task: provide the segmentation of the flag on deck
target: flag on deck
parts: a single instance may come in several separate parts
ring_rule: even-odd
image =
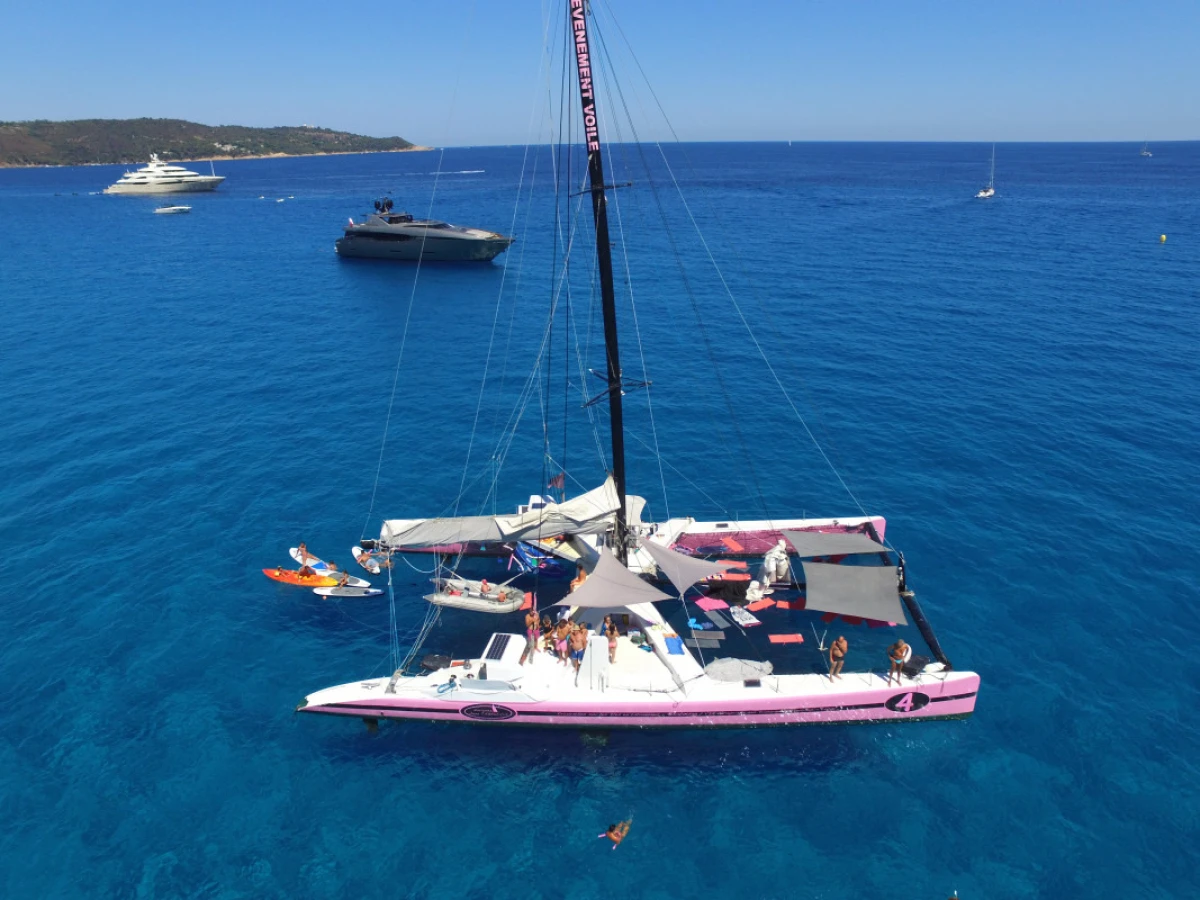
[[[548,487],[552,488],[563,489],[565,486],[565,473],[561,472],[549,479]]]

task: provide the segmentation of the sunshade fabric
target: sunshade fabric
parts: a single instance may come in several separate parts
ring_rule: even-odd
[[[883,621],[907,624],[899,594],[897,568],[893,566],[866,566],[803,562],[806,586],[806,609]]]
[[[639,538],[639,543],[653,558],[658,566],[681,594],[699,581],[718,572],[722,572],[732,568],[741,568],[744,564],[736,562],[718,562],[693,558],[659,545],[654,544],[643,538]]]
[[[582,585],[554,605],[573,606],[587,608],[608,608],[671,599],[671,597],[644,581],[625,567],[607,550],[602,550],[597,565]]]
[[[799,557],[809,557],[866,553],[877,553],[886,552],[887,548],[865,535],[858,533],[835,533],[784,531],[783,535],[792,546]]]

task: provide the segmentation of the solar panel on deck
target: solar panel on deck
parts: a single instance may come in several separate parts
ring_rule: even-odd
[[[487,650],[484,658],[492,660],[498,660],[502,659],[506,647],[512,636],[508,634],[496,634],[493,638]]]

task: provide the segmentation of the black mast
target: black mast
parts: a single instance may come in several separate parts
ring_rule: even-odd
[[[605,337],[607,368],[607,391],[609,400],[613,473],[619,504],[616,514],[614,550],[621,561],[626,562],[626,538],[627,532],[625,466],[623,436],[622,375],[619,359],[614,289],[604,176],[586,21],[587,12],[585,0],[568,0],[576,53],[577,70],[588,158],[589,177],[594,217]]]

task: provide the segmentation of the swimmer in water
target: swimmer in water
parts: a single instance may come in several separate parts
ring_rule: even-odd
[[[598,836],[598,838],[607,838],[613,841],[613,851],[617,848],[629,831],[633,820],[631,819],[616,824],[610,825],[606,831]]]

